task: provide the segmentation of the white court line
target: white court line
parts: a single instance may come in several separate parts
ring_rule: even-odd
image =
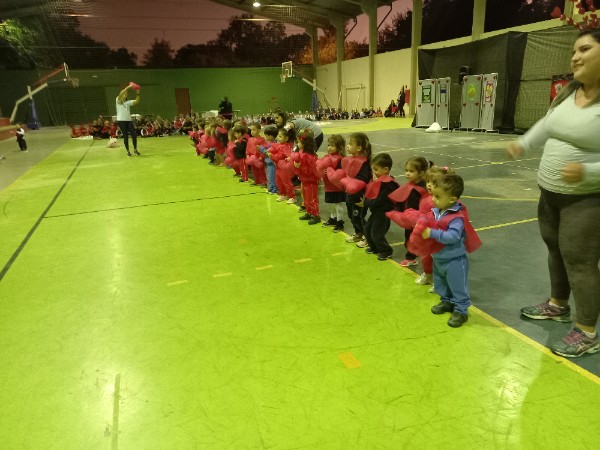
[[[332,256],[342,256],[350,254],[347,252],[339,252],[337,253],[333,253]]]
[[[312,261],[312,258],[306,258],[304,259],[294,260],[295,263],[302,263],[310,261]]]
[[[262,270],[274,268],[273,267],[272,265],[268,265],[266,266],[256,267],[255,270]]]
[[[177,280],[179,281],[175,281],[167,283],[167,286],[174,286],[176,285],[188,283],[188,280]]]

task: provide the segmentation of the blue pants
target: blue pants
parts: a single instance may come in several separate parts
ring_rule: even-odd
[[[272,163],[270,159],[266,157],[265,162],[266,160],[266,175],[267,179],[268,189],[269,192],[278,193],[278,190],[275,181],[276,174],[275,171],[276,169],[274,163]]]
[[[438,260],[433,254],[434,268],[433,272],[435,292],[441,297],[441,301],[454,304],[454,311],[463,314],[467,314],[467,310],[471,303],[468,288],[468,261],[466,255],[450,260]]]

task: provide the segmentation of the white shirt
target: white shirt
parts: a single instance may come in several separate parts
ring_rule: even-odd
[[[128,100],[120,104],[118,97],[116,101],[117,121],[132,121],[130,110],[131,105],[134,103],[134,100]]]

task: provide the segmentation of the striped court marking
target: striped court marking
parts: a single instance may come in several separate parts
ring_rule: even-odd
[[[460,197],[462,198],[480,200],[486,200],[503,201],[524,202],[538,202],[539,200],[540,199],[534,198],[535,199],[521,198],[504,198],[488,197],[468,196],[464,195]]]
[[[339,354],[338,357],[343,363],[347,368],[352,369],[357,368],[361,366],[361,362],[350,352],[346,352]]]
[[[167,286],[173,286],[187,283],[190,281],[186,280],[179,280],[175,281],[167,283]]]
[[[305,259],[294,260],[295,263],[302,263],[312,261],[312,258],[303,258]]]
[[[273,268],[273,265],[265,265],[267,266],[256,267],[255,270],[264,270]]]
[[[232,275],[232,272],[226,272],[228,273],[223,273],[213,274],[214,279],[215,278],[218,278],[230,276]]]
[[[489,166],[494,165],[508,165],[511,167],[519,167],[523,168],[522,166],[518,166],[514,164],[516,162],[536,160],[540,160],[542,158],[537,157],[531,158],[515,160],[493,161],[476,165],[463,166],[457,167],[451,167],[455,170],[460,170],[469,168],[473,168]],[[531,169],[537,170],[537,168],[526,168]]]
[[[119,412],[120,390],[120,385],[121,375],[119,372],[115,377],[114,389],[113,400],[113,420],[112,425],[111,446],[111,450],[118,450],[119,421]]]

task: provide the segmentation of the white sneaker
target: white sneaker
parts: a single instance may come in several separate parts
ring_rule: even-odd
[[[346,239],[346,242],[351,243],[356,243],[363,240],[363,236],[360,234],[356,234],[356,233]]]
[[[368,241],[367,243],[366,239],[362,239],[356,243],[357,247],[361,248],[365,248],[368,247]]]
[[[415,281],[416,284],[423,285],[432,285],[433,283],[433,278],[432,274],[427,274],[423,272]]]
[[[289,197],[281,195],[275,200],[278,202],[287,201]]]
[[[429,289],[429,293],[434,293],[435,295],[435,286],[432,285]]]
[[[287,200],[287,204],[295,204],[296,202],[296,198],[290,198]]]

